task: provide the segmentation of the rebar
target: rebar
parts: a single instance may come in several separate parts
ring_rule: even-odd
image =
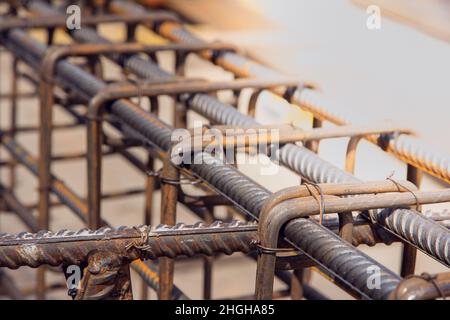
[[[421,169],[430,174],[450,183],[450,155],[413,136],[407,135],[397,135],[388,140],[387,150],[399,158]],[[241,77],[260,77],[265,78],[278,77],[279,73],[265,66],[239,54],[231,52],[224,52],[218,57],[213,55],[211,51],[204,51],[201,56],[217,64]],[[311,112],[320,119],[327,120],[338,125],[352,124],[339,112],[335,112],[336,108],[332,111],[326,108],[332,108],[333,104],[323,98],[317,91],[306,88],[294,92],[291,99],[292,102]],[[205,42],[190,32],[178,23],[168,22],[153,27],[155,31],[175,42],[194,43],[202,43]],[[128,3],[118,0],[111,1],[111,10],[123,13],[132,13],[136,14],[145,12],[147,11],[136,3]],[[371,138],[371,142],[376,142],[376,139]]]
[[[106,227],[95,231],[84,229],[77,231],[62,230],[55,233],[48,231],[41,231],[35,234],[25,232],[18,234],[0,234],[0,267],[7,267],[13,269],[23,266],[37,267],[43,264],[57,266],[62,264],[69,265],[79,265],[86,260],[90,252],[97,250],[102,251],[112,252],[130,261],[140,258],[145,259],[154,259],[161,257],[193,256],[198,254],[211,255],[218,253],[231,254],[236,251],[247,253],[255,249],[252,244],[256,228],[255,224],[249,224],[236,221],[229,223],[216,222],[208,227],[201,223],[190,226],[180,224],[173,226],[162,225],[152,228],[141,226],[134,228],[127,227],[113,228]],[[143,235],[147,238],[143,243],[139,241]]]
[[[392,272],[385,268],[380,268],[372,259],[341,240],[338,236],[334,235],[333,236],[318,224],[304,219],[295,219],[287,224],[285,228],[285,234],[292,242],[306,253],[322,264],[332,267],[333,270],[337,271],[342,278],[361,292],[362,296],[366,298],[381,299],[387,299],[389,295],[394,291],[400,282],[400,277]],[[368,283],[371,274],[367,271],[377,267],[379,272],[380,285],[376,288],[372,288]]]
[[[192,163],[172,163],[173,133],[177,126],[188,128],[187,109],[203,116],[212,123],[237,128],[261,128],[253,117],[259,93],[264,89],[283,96],[285,100],[313,113],[316,128],[324,119],[345,126],[348,122],[321,107],[321,98],[309,85],[282,77],[279,73],[240,54],[236,48],[218,43],[209,44],[189,32],[171,12],[149,12],[136,3],[117,0],[108,1],[105,14],[87,17],[87,26],[114,20],[127,24],[127,41],[133,41],[137,22],[143,24],[179,45],[171,44],[150,48],[135,43],[114,45],[89,27],[67,32],[75,40],[86,44],[78,50],[88,55],[85,65],[77,65],[67,58],[50,60],[58,52],[53,43],[53,29],[63,23],[61,11],[40,0],[24,1],[24,10],[39,15],[35,20],[0,17],[0,41],[16,60],[26,64],[40,76],[29,75],[32,85],[38,87],[41,105],[40,126],[27,129],[40,129],[39,158],[35,158],[17,142],[17,135],[22,133],[13,116],[11,129],[0,131],[1,144],[11,155],[11,189],[0,181],[0,193],[5,209],[16,213],[33,232],[39,229],[50,229],[50,192],[95,231],[88,230],[10,234],[0,234],[0,267],[88,265],[75,299],[132,298],[128,264],[158,293],[160,299],[187,298],[173,283],[173,258],[206,255],[204,262],[204,297],[210,298],[212,263],[216,255],[242,252],[258,258],[257,271],[256,298],[272,299],[273,273],[278,274],[283,281],[292,283],[290,290],[293,299],[301,298],[302,285],[310,297],[324,297],[301,281],[303,269],[313,266],[337,285],[359,299],[381,299],[411,297],[430,299],[439,298],[433,288],[419,281],[404,279],[356,248],[360,244],[390,243],[401,240],[405,245],[401,276],[407,276],[414,272],[416,247],[449,267],[450,232],[445,226],[449,219],[427,218],[419,213],[419,204],[450,202],[449,190],[423,192],[405,181],[365,182],[325,160],[316,153],[319,140],[337,136],[356,137],[349,146],[346,167],[353,171],[355,149],[360,138],[364,137],[408,163],[408,179],[417,185],[419,181],[419,169],[450,182],[450,157],[409,135],[409,130],[390,127],[360,128],[316,129],[310,132],[284,126],[281,147],[272,154],[266,148],[259,151],[299,175],[307,185],[298,189],[292,188],[273,193],[215,154],[192,148]],[[109,148],[107,153],[119,155],[148,176],[146,188],[110,193],[118,197],[144,193],[146,198],[145,221],[150,222],[153,193],[157,187],[161,188],[161,222],[169,225],[112,228],[101,216],[100,203],[111,196],[101,192],[101,163],[103,142]],[[53,108],[58,103],[80,126],[88,124],[88,199],[87,203],[52,172],[51,162],[65,157],[52,155]],[[258,77],[262,80],[244,79],[218,83],[184,77],[185,56],[194,52],[240,77]],[[24,165],[32,174],[39,177],[39,214],[38,219],[14,194],[15,166]],[[202,222],[194,225],[177,224],[177,202],[185,204],[193,213],[210,222],[214,220],[214,207],[220,205],[231,206],[251,222],[216,222],[208,226]],[[243,88],[254,88],[248,116],[209,93],[231,88],[237,97]],[[101,54],[120,66],[128,82],[111,84],[102,77]],[[176,103],[173,126],[163,121],[156,112],[160,95],[170,95]],[[155,53],[159,50],[174,50],[176,75],[159,68]],[[20,28],[47,28],[48,45],[34,39]],[[192,202],[181,186],[187,181],[207,194]],[[129,143],[115,143],[102,128],[102,121],[107,122]],[[292,246],[297,255],[276,259],[277,246]],[[40,267],[38,275],[38,298],[46,292],[44,269]],[[147,153],[147,164],[126,149],[143,148]],[[372,269],[379,271],[380,283],[376,289],[369,285]],[[142,109],[141,100],[144,96],[150,98],[151,112]],[[15,115],[18,107],[17,85],[11,97]],[[88,106],[85,115],[71,108],[74,103]],[[273,143],[272,138],[257,137],[254,143]],[[163,160],[163,170],[155,171],[155,158]],[[159,259],[159,271],[153,263],[137,259]],[[278,265],[295,271],[291,274],[274,268]],[[66,46],[62,51],[76,51],[78,45]],[[267,222],[276,232],[263,232]],[[448,285],[448,277],[440,275],[442,285]],[[303,146],[293,143],[299,140],[310,141]],[[337,212],[338,219],[322,217]],[[134,96],[140,98],[137,104],[128,99]],[[426,292],[420,295],[416,289],[424,287]],[[14,77],[20,76],[15,65]],[[135,80],[130,73],[144,80]]]

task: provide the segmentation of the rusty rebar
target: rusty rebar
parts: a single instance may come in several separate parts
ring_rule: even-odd
[[[195,225],[178,224],[174,226],[159,225],[153,228],[142,226],[134,228],[127,227],[113,228],[105,227],[95,231],[84,229],[77,231],[62,230],[58,232],[43,231],[33,234],[26,232],[15,234],[0,234],[0,267],[7,267],[13,269],[23,266],[37,267],[44,264],[53,266],[73,264],[80,265],[87,257],[89,253],[97,250],[112,252],[130,261],[140,258],[145,259],[155,259],[161,257],[167,257],[174,258],[178,256],[210,255],[221,253],[229,255],[235,252],[250,253],[254,248],[253,244],[256,228],[255,224],[236,221],[228,223],[218,221],[210,225],[199,223]]]
[[[268,191],[235,169],[225,165],[220,161],[190,166],[192,170],[238,207],[257,220],[263,205],[270,195]],[[392,283],[398,283],[398,278],[387,271],[381,294],[365,291],[358,279],[345,275],[345,270],[333,264],[323,257],[326,248],[312,250],[308,244],[311,239],[302,242],[309,230],[316,230],[318,235],[323,235],[323,241],[338,241],[346,248],[330,253],[333,260],[338,251],[349,249],[352,256],[363,264],[371,263],[379,265],[344,242],[330,231],[308,219],[297,219],[288,223],[288,225],[295,224],[299,227],[291,232],[287,240],[307,253],[313,259],[333,273],[342,281],[347,281],[346,285],[358,290],[362,296],[373,298],[385,298],[387,293],[392,292]],[[440,228],[431,221],[421,218],[414,211],[405,209],[404,212],[397,210],[391,212],[385,211],[372,217],[379,224],[448,264],[448,249],[445,253],[448,240],[448,230]],[[171,128],[155,116],[150,115],[137,106],[125,100],[119,100],[112,103],[108,110],[133,131],[156,146],[163,152],[170,150],[170,140]],[[309,180],[320,182],[358,182],[355,178],[327,163],[308,150],[292,145],[286,145],[281,151],[279,156],[283,163],[298,172]],[[88,99],[104,89],[106,84],[89,74],[65,61],[61,61],[56,67],[59,82],[63,87],[72,89]],[[204,105],[204,112],[215,112],[210,118],[223,117],[222,123],[241,125],[245,124],[254,125],[254,120],[230,109],[225,105],[206,95],[195,94],[179,97],[183,101],[192,106]],[[6,46],[31,65],[37,67],[46,47],[30,40],[20,31],[13,30],[2,36]],[[356,211],[369,206],[361,201],[380,201],[383,208],[392,198],[381,195],[362,197],[358,200],[344,199],[347,204],[350,200],[357,204]],[[429,197],[430,201],[445,201],[448,195],[443,191],[444,198],[438,200],[436,194],[421,194],[405,193],[400,202],[412,205],[418,203],[417,194],[421,197]],[[437,237],[438,245],[436,250],[424,244],[432,235]],[[178,25],[167,23],[155,27],[160,31],[164,28],[171,31],[176,30]],[[214,59],[216,63],[223,58],[226,52],[220,52]],[[414,233],[406,230],[405,224],[413,224]],[[357,266],[353,271],[362,276],[362,267]],[[196,86],[189,92],[194,93],[199,90]],[[421,238],[419,231],[424,231],[424,238]],[[145,73],[151,69],[145,67]],[[112,1],[113,6],[119,1]],[[38,171],[45,173],[45,168]],[[343,265],[347,262],[341,259]],[[259,70],[250,70],[257,73]],[[118,58],[129,61],[123,57]],[[44,199],[41,204],[45,205]],[[49,165],[44,161],[44,165]]]
[[[393,136],[388,141],[386,150],[396,156],[400,159],[444,181],[450,182],[450,156],[444,152],[414,136],[403,134]],[[206,50],[200,54],[204,58],[213,62],[241,77],[260,77],[264,78],[279,77],[279,72],[252,60],[240,54],[229,52],[223,52],[219,55],[215,54],[211,51]],[[333,104],[323,98],[320,93],[315,90],[307,88],[303,88],[294,92],[291,96],[290,101],[306,110],[312,112],[318,119],[330,121],[338,125],[350,124],[348,120],[338,112],[328,110]],[[150,28],[167,38],[175,42],[182,43],[203,43],[203,41],[180,24],[167,21],[156,26],[147,24]],[[147,12],[144,8],[137,4],[128,2],[127,3],[117,0],[113,0],[110,4],[110,10],[119,13],[132,13],[137,14]],[[369,140],[377,144],[379,142],[372,136],[368,136]]]

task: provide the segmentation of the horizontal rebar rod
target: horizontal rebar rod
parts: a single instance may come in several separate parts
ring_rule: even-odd
[[[68,206],[83,222],[87,222],[87,207],[84,201],[61,181],[54,176],[50,187],[60,201]],[[22,146],[8,136],[1,136],[2,145],[22,164],[29,169],[30,172],[36,176],[38,175],[37,160],[32,157]],[[138,273],[143,276],[146,283],[155,290],[158,290],[159,284],[159,276],[156,272],[156,267],[151,264],[140,264],[135,261],[131,263],[131,267]],[[178,287],[174,286],[173,289],[172,294],[174,298],[187,299],[187,297]],[[105,221],[103,221],[104,226],[109,224]],[[32,224],[36,224],[35,220]],[[154,275],[151,278],[150,275]]]
[[[64,230],[54,233],[47,231],[41,231],[35,234],[25,232],[18,234],[0,234],[0,266],[15,269],[21,266],[37,267],[43,264],[54,266],[62,264],[72,264],[79,265],[86,260],[89,254],[94,251],[101,251],[112,252],[129,261],[137,259],[154,259],[161,257],[193,256],[199,254],[212,256],[216,253],[223,253],[229,255],[235,252],[241,252],[248,253],[254,249],[253,241],[256,229],[256,224],[235,221],[230,223],[217,222],[210,225],[199,224],[187,226],[182,224],[171,226],[162,225],[152,228],[141,226],[134,228],[121,227],[117,228],[106,227],[95,231],[83,229],[76,232]],[[146,240],[142,241],[143,236]]]

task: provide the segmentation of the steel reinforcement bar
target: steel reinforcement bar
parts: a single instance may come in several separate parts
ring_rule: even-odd
[[[235,252],[248,253],[256,248],[253,244],[255,237],[256,227],[255,223],[246,223],[237,221],[225,223],[219,221],[209,225],[199,223],[192,225],[178,224],[174,226],[159,225],[153,228],[148,226],[111,228],[105,227],[95,231],[84,229],[77,231],[62,230],[57,232],[43,231],[33,234],[26,232],[15,234],[0,234],[0,267],[6,267],[16,269],[22,266],[38,267],[44,264],[53,266],[74,264],[79,265],[85,262],[90,253],[96,251],[104,251],[113,253],[131,262],[136,259],[156,259],[160,257],[194,256],[199,254],[211,256],[217,253],[223,253],[229,255]]]
[[[358,292],[362,297],[377,299],[381,299],[388,296],[396,287],[401,279],[400,277],[380,264],[337,236],[331,231],[320,225],[310,219],[297,219],[302,221],[301,223],[314,229],[325,240],[333,239],[339,242],[339,246],[334,246],[332,251],[329,246],[313,246],[318,249],[311,256],[322,263],[327,270],[341,279],[341,280],[350,284],[354,291]],[[195,156],[201,157],[211,165],[206,171],[203,166],[194,164],[191,167],[197,174],[205,179],[218,188],[222,190],[231,198],[242,205],[257,216],[261,210],[264,203],[270,196],[270,192],[230,166],[224,166],[222,162],[205,153],[200,153]],[[370,276],[367,271],[367,265],[376,266],[381,269],[380,276],[380,290],[371,290],[367,285],[367,281]],[[297,235],[301,238],[306,238],[310,236],[309,229],[301,229]],[[305,247],[298,243],[297,238],[286,237],[299,246],[302,251],[308,252]],[[320,255],[325,253],[330,256],[330,261],[337,262],[328,264],[329,261],[321,261]],[[360,281],[357,284],[353,283],[355,274]],[[352,270],[351,276],[348,272]],[[360,264],[362,260],[365,264]],[[342,259],[345,255],[346,259]]]
[[[450,155],[422,140],[416,137],[404,134],[400,134],[389,139],[386,150],[406,162],[450,184]],[[224,51],[217,54],[210,51],[205,51],[200,54],[203,58],[207,59],[240,77],[250,77],[275,78],[280,76],[279,72],[273,70],[238,53]],[[325,100],[317,91],[307,88],[303,88],[300,90],[296,90],[292,95],[289,101],[313,113],[316,118],[329,121],[337,125],[351,124],[347,119],[338,112],[332,112],[328,110],[333,104]],[[148,26],[161,35],[175,42],[192,43],[204,43],[204,41],[196,36],[180,24],[175,22],[163,22],[165,23],[149,24]],[[110,4],[110,10],[119,13],[144,13],[148,11],[138,4],[119,0],[113,0]],[[369,140],[376,143],[377,139],[370,135]]]
[[[87,222],[87,207],[85,202],[72,190],[62,181],[54,176],[50,187],[53,193],[57,196],[59,200],[74,212],[83,222]],[[17,142],[6,135],[2,135],[0,138],[2,144],[11,154],[14,158],[28,169],[33,175],[38,176],[38,167],[37,160],[30,154]],[[132,261],[131,266],[144,280],[146,284],[155,290],[159,289],[159,277],[157,268],[153,263],[144,264],[137,261]],[[37,221],[32,215],[24,212],[24,208],[18,202],[15,207],[10,207],[10,209],[14,209],[17,214],[19,209],[21,211],[20,218],[24,219],[32,230],[38,230]],[[172,292],[173,299],[180,299],[184,300],[188,298],[178,287],[174,286]],[[110,225],[103,219],[102,224],[106,226]],[[6,200],[9,198],[15,199],[10,194]]]
[[[259,208],[270,194],[267,190],[250,180],[235,169],[216,161],[193,166],[193,170],[208,181],[214,184],[231,198],[248,210],[252,211],[256,205],[249,206],[246,204],[259,202]],[[110,111],[124,122],[133,128],[143,136],[163,149],[168,150],[171,144],[171,128],[156,117],[146,112],[137,106],[125,100],[119,100],[110,105]],[[64,60],[57,64],[56,69],[57,79],[68,87],[81,92],[88,96],[93,96],[106,85],[103,82]],[[32,39],[22,31],[12,29],[2,39],[5,46],[30,64],[36,65],[45,52],[46,46]],[[392,289],[390,283],[400,282],[400,278],[363,254],[355,248],[354,253],[369,259],[371,263],[379,266],[381,270],[386,270],[382,282],[382,289],[390,292]],[[215,176],[216,170],[231,170],[232,175],[225,179],[239,189],[243,186],[250,187],[240,194],[236,194],[232,188],[220,188],[220,179],[223,175]],[[320,227],[325,233],[334,234],[330,230]],[[359,269],[361,274],[368,276],[366,270]],[[238,175],[239,182],[231,177]],[[249,189],[255,191],[255,193],[249,193]],[[259,214],[259,210],[253,213]],[[351,248],[350,244],[345,244]]]
[[[224,165],[221,161],[215,162],[211,158],[209,164],[193,165],[192,168],[197,174],[225,193],[236,202],[255,215],[259,215],[259,210],[253,211],[256,209],[262,209],[259,205],[263,203],[270,193],[265,189],[241,174],[235,169]],[[134,105],[124,100],[120,100],[111,105],[110,111],[122,120],[148,139],[157,144],[163,149],[168,149],[170,142],[170,137],[171,129],[156,118],[146,113],[141,109]],[[89,75],[66,62],[62,60],[57,67],[57,73],[63,83],[69,87],[75,88],[81,91],[87,96],[92,96],[95,91],[105,85],[93,77],[89,78]],[[24,48],[24,44],[36,52],[46,46],[35,45],[35,43],[27,43],[19,31],[10,31],[8,37],[11,42],[9,45],[13,51],[15,46]],[[249,192],[247,188],[241,193],[237,193],[231,186],[227,188],[226,184],[231,180],[230,176],[225,179],[228,181],[219,181],[224,177],[222,173],[231,169],[232,176],[241,175],[232,182],[236,187],[236,180],[251,188],[255,193]],[[383,291],[389,291],[390,283],[394,283],[400,279],[390,272],[386,271],[383,284]],[[29,59],[31,63],[37,63],[42,52],[34,55],[31,53]],[[328,172],[318,172],[317,180],[324,179],[328,179]],[[369,257],[361,256],[359,251],[355,249],[350,256],[355,255],[365,261]],[[381,297],[377,294],[364,292],[362,288],[358,288],[361,292],[369,297]],[[316,226],[325,234],[331,235],[332,233],[321,226]],[[341,277],[345,279],[345,275],[335,270],[336,265],[332,267],[326,266],[335,271]],[[359,268],[356,268],[356,273],[363,278]],[[22,52],[22,56],[26,58],[30,53],[26,52]],[[219,172],[222,178],[216,178],[215,173]],[[312,221],[304,220],[307,225]],[[199,155],[206,158],[210,155],[203,155]],[[349,245],[343,242],[344,247]],[[320,177],[321,173],[323,173],[323,177]],[[368,261],[375,263],[375,261]]]
[[[348,173],[339,169],[321,158],[311,151],[307,149],[294,144],[286,144],[278,151],[278,155],[280,163],[293,170],[310,181],[321,183],[355,182],[360,180]],[[217,123],[235,126],[252,126],[259,125],[257,121],[251,117],[241,113],[234,107],[221,102],[212,96],[204,94],[193,94],[180,97],[191,109],[211,120]],[[158,67],[157,65],[150,61],[145,60],[138,56],[110,55],[111,58],[142,78],[157,79],[166,79],[174,76]],[[436,253],[435,250],[430,250],[430,245],[424,245],[424,238],[427,242],[431,237],[436,236],[431,232],[425,232],[423,239],[415,237],[400,228],[391,228],[390,225],[383,225],[403,239],[407,239],[420,248],[432,254]],[[436,226],[435,223],[416,214],[409,215],[396,215],[396,220],[405,225],[416,226],[423,225],[425,230],[434,230]],[[100,36],[93,29],[85,28],[71,33],[78,41],[93,43],[107,43],[110,42]],[[439,237],[438,257],[447,256],[444,238]],[[45,4],[40,3],[33,8],[37,9],[44,10]],[[51,10],[54,14],[58,13],[47,6],[46,10]]]
[[[93,79],[89,74],[82,72],[81,80],[78,77],[78,83],[70,80],[65,79],[62,81],[66,80],[65,84],[67,84],[75,93],[79,94],[82,99],[87,99],[90,93],[87,93],[82,90],[87,90],[99,88],[103,86],[100,82]],[[28,48],[25,50],[21,50],[20,48],[16,48],[17,52],[22,54],[22,58],[25,58],[25,61],[31,65],[37,68],[39,67],[39,63],[36,57],[42,56],[42,53],[46,51],[43,46],[37,42],[27,37],[24,42],[25,43],[30,39],[32,49]],[[157,126],[156,131],[154,131],[153,137],[157,137],[161,136],[164,137],[164,133],[168,133],[165,131],[161,132],[161,128],[164,129],[168,128],[168,126],[159,121],[157,118],[150,117]],[[79,87],[80,81],[87,80],[84,78],[83,80],[83,75],[88,77],[87,78],[88,83],[93,84],[93,86],[90,85]],[[132,263],[132,267],[140,273],[138,274],[145,275],[149,274],[145,270],[141,270],[138,268],[136,268],[136,263]],[[66,64],[63,68],[67,68],[68,74],[74,70],[70,64]],[[124,104],[133,105],[125,100],[121,100],[118,106],[123,106]],[[15,34],[19,39],[26,34],[20,32]],[[142,110],[138,108],[135,109],[143,113],[144,119],[147,114]],[[80,75],[79,69],[75,68],[75,76]],[[30,49],[36,55],[28,54]],[[37,170],[36,166],[33,166],[32,172]],[[151,286],[159,284],[153,281]],[[154,277],[150,277],[149,279],[153,279],[158,276],[154,274]],[[9,43],[12,49],[15,44]],[[179,291],[176,287],[174,287],[174,291]],[[155,270],[150,270],[152,274]],[[149,265],[150,268],[153,265]],[[86,212],[82,210],[84,213]]]

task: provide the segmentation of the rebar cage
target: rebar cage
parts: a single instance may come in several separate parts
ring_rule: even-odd
[[[148,299],[148,288],[155,290],[159,299],[189,299],[174,283],[174,261],[181,259],[202,259],[202,297],[212,299],[212,267],[219,257],[240,252],[257,265],[254,294],[240,298],[272,299],[289,296],[293,299],[327,299],[327,294],[309,283],[310,271],[317,272],[355,298],[366,299],[440,299],[450,294],[450,272],[415,275],[417,250],[450,267],[450,213],[422,215],[421,205],[450,201],[450,189],[420,191],[421,174],[426,173],[446,183],[450,183],[450,156],[433,148],[415,136],[411,130],[391,125],[354,126],[340,116],[328,112],[326,103],[313,85],[281,74],[246,56],[239,48],[227,43],[203,41],[191,32],[181,16],[169,8],[149,8],[139,1],[78,1],[81,26],[68,28],[67,1],[13,0],[2,5],[4,12],[0,18],[0,41],[3,55],[12,60],[11,66],[2,65],[2,71],[10,67],[10,90],[0,96],[1,109],[10,111],[0,130],[1,150],[0,210],[5,214],[12,213],[28,228],[24,233],[0,233],[0,292],[14,299],[24,299],[28,294],[44,300],[53,290],[66,288],[73,299],[133,299],[131,274],[139,275],[143,284],[140,299]],[[406,179],[363,182],[354,175],[357,145],[364,139],[403,161],[407,167]],[[299,184],[273,193],[244,173],[237,161],[239,154],[260,155],[298,175]],[[312,115],[312,130],[291,124],[262,125],[254,118],[263,92],[276,96]],[[103,207],[108,200],[137,196],[144,197],[144,208],[138,214],[143,225],[119,227],[108,222]],[[115,173],[104,169],[104,159],[117,156],[145,179],[145,187],[104,192],[106,178]],[[359,245],[389,244],[402,242],[401,269],[395,273],[359,249]],[[231,81],[215,81],[187,76],[187,58],[194,55],[234,75]],[[319,141],[338,137],[349,137],[344,170],[336,167],[318,155]],[[78,194],[71,180],[63,181],[54,165],[66,161],[79,161],[84,168],[75,175],[86,175],[86,196]],[[85,129],[84,151],[54,154],[55,135]],[[88,229],[54,231],[51,212],[60,206],[69,209]],[[37,179],[37,203],[28,205],[18,191],[17,173],[22,167]],[[25,266],[37,268],[36,287],[25,289],[17,284],[4,268],[15,269]],[[113,21],[127,30],[121,42],[112,42],[101,35],[100,27]],[[38,125],[21,125],[19,109],[38,109]],[[180,223],[178,203],[200,222],[193,224]],[[37,155],[20,140],[26,135],[36,137]],[[172,72],[161,66],[161,52],[173,56]],[[66,283],[48,283],[48,272],[66,275]],[[139,28],[152,34],[150,41],[143,42],[136,35]],[[69,286],[74,266],[81,271],[79,281]],[[160,195],[160,217],[154,215],[156,194]],[[55,113],[63,113],[70,122],[56,122]],[[120,71],[110,78],[105,66],[113,66]],[[202,126],[194,128],[192,118],[203,116]],[[284,285],[281,290],[274,290],[275,277]],[[170,119],[162,119],[167,112],[160,105],[171,108]],[[247,112],[241,112],[238,104],[244,100]],[[242,92],[251,92],[249,99],[241,98]],[[169,97],[171,103],[161,103],[162,96]],[[323,122],[331,122],[334,126],[322,127]],[[57,40],[57,33],[63,34],[64,41]],[[223,92],[233,93],[226,100]]]

